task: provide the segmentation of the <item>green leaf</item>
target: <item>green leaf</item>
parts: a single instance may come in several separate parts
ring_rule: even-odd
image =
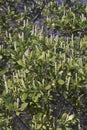
[[[2,59],[2,55],[0,55],[0,61]]]
[[[65,83],[64,80],[60,79],[59,81],[58,79],[58,83],[61,85],[63,85]]]
[[[12,103],[8,103],[10,104],[6,105],[6,107],[9,111],[13,111],[14,110],[13,105]]]
[[[42,124],[37,124],[37,129],[39,130],[41,128]]]
[[[55,130],[62,130],[62,128],[58,128]]]
[[[34,102],[38,102],[38,100],[41,96],[41,93],[38,93],[35,97],[35,98]]]
[[[7,71],[5,70],[0,70],[0,76],[4,75]]]
[[[20,112],[18,111],[16,111],[16,115],[19,116],[20,114]]]
[[[17,101],[16,103],[15,101],[13,105],[15,110],[17,109]]]
[[[11,57],[12,59],[16,59],[16,56],[15,55],[11,53]]]
[[[68,115],[68,120],[66,121],[70,121],[73,120],[74,116],[73,114],[69,116]]]
[[[46,86],[45,89],[46,90],[47,90],[51,89],[51,85],[50,84]]]
[[[65,121],[67,117],[67,113],[64,113],[62,116],[61,120]]]
[[[87,71],[87,64],[86,62],[84,69],[85,68],[86,73]]]
[[[28,102],[27,104],[26,102],[22,104],[20,110],[22,111],[28,106]]]
[[[26,94],[28,93],[23,93],[22,98],[21,96],[22,101],[25,101],[26,100],[28,95]]]
[[[18,3],[22,2],[20,1],[22,0],[17,0]]]
[[[22,60],[21,59],[16,62],[21,66],[24,67],[24,64]]]

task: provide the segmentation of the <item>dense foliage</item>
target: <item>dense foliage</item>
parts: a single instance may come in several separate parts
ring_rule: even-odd
[[[26,1],[26,2],[19,0],[6,1],[2,0],[0,2],[0,128],[3,130],[81,130],[85,130],[87,127],[87,92],[86,94],[87,88],[87,5],[83,3],[72,0],[65,0],[64,2],[60,1],[60,3],[54,0],[42,1],[38,0],[34,1]]]

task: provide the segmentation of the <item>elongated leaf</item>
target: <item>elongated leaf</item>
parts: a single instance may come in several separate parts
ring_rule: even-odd
[[[5,70],[0,70],[0,76],[4,75],[7,71]]]
[[[28,105],[28,103],[24,102],[21,106],[20,110],[23,111]]]
[[[24,67],[24,64],[22,60],[21,59],[16,62],[21,66]]]

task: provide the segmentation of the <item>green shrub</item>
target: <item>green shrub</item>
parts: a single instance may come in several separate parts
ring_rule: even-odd
[[[24,14],[23,16],[15,12],[8,11],[4,18],[5,22],[3,24],[3,14],[1,17],[1,21],[2,25],[0,25],[1,29],[1,36],[5,39],[0,47],[0,61],[1,65],[0,74],[0,127],[4,130],[18,129],[23,130],[31,129],[36,130],[63,130],[61,129],[71,130],[75,129],[76,130],[80,129],[82,121],[81,123],[83,114],[87,112],[86,106],[86,102],[87,94],[86,95],[87,86],[87,37],[85,34],[85,30],[87,27],[86,17],[87,18],[86,12],[87,12],[86,5],[79,3],[74,6],[72,5],[73,9],[70,9],[68,4],[64,5],[61,5],[57,7],[54,1],[48,4],[44,8],[42,12],[42,16],[48,17],[41,23],[46,25],[48,29],[52,28],[55,34],[58,29],[63,32],[63,36],[58,36],[52,37],[52,33],[50,37],[48,35],[44,36],[43,28],[37,32],[38,26],[32,23],[33,22],[27,23],[29,19],[25,19]],[[8,26],[9,19],[13,20],[12,18],[16,19],[17,23],[20,23],[17,28],[9,27]],[[50,14],[52,14],[56,17],[49,18]],[[20,25],[22,22],[26,24]],[[83,35],[79,35],[83,31]],[[79,14],[77,13],[79,9]],[[22,118],[22,113],[24,115]]]

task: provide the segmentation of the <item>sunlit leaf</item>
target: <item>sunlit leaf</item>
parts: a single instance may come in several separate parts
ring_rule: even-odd
[[[69,121],[73,120],[74,116],[73,114],[69,116],[68,117],[67,121]]]
[[[61,85],[63,85],[65,83],[64,80],[60,79],[59,81],[58,79],[58,83]]]
[[[22,98],[21,96],[22,101],[25,101],[26,100],[28,96],[27,93],[23,93]]]
[[[46,86],[45,89],[46,90],[47,90],[51,89],[51,85],[50,84]]]
[[[22,104],[20,110],[23,111],[28,105],[29,104],[25,102],[23,103]]]
[[[22,61],[21,59],[16,62],[21,66],[24,67],[23,59]]]

